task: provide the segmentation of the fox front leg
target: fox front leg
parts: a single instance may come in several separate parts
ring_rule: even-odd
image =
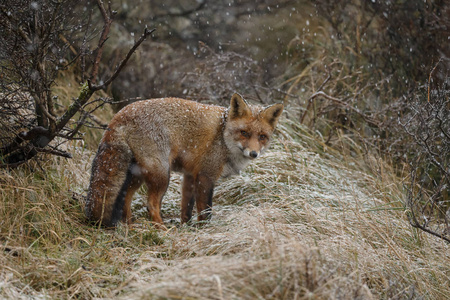
[[[208,176],[199,174],[196,179],[195,188],[195,198],[197,209],[198,217],[198,221],[203,221],[211,219],[212,200],[214,187],[214,181]]]
[[[189,174],[184,174],[183,179],[182,193],[181,208],[181,221],[182,223],[186,223],[190,221],[192,217],[192,212],[195,200],[195,180],[194,176],[193,176]]]

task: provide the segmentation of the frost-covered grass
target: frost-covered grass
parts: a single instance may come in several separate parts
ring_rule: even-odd
[[[163,218],[176,220],[167,224],[169,231],[156,231],[147,221],[143,207],[144,188],[137,195],[135,215],[137,220],[133,227],[119,226],[115,231],[96,228],[85,223],[81,201],[73,199],[73,194],[83,193],[88,184],[90,166],[94,153],[72,145],[73,160],[53,158],[42,166],[35,164],[26,169],[0,170],[0,298],[21,299],[71,298],[166,299],[413,299],[444,299],[450,295],[450,251],[448,245],[409,226],[402,203],[402,182],[382,159],[372,156],[342,137],[341,143],[345,151],[337,152],[293,123],[285,121],[280,124],[277,140],[269,153],[247,168],[241,175],[219,182],[215,191],[213,220],[200,227],[179,226],[177,219],[181,177],[175,174],[163,203]]]

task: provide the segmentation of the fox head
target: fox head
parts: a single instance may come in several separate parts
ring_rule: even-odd
[[[284,108],[282,104],[275,104],[267,107],[255,106],[250,105],[237,93],[232,96],[228,112],[227,121],[224,133],[225,142],[230,151],[235,155],[241,155],[248,159],[254,159],[259,157],[269,146],[271,137],[280,116]]]

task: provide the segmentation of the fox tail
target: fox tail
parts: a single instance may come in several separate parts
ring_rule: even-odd
[[[86,216],[92,221],[97,222],[101,222],[101,225],[108,227],[114,227],[122,218],[127,190],[133,178],[133,168],[135,161],[127,144],[113,144],[102,141],[93,162],[90,182],[85,209]]]

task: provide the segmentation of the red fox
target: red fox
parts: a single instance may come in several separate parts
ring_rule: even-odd
[[[93,164],[85,211],[88,218],[93,221],[98,221],[106,227],[113,227],[121,220],[126,223],[131,223],[131,201],[136,190],[144,183],[148,186],[148,209],[150,220],[158,225],[164,225],[160,214],[161,202],[168,186],[171,171],[183,172],[181,208],[181,222],[186,223],[191,219],[194,203],[196,203],[199,221],[210,219],[214,184],[219,178],[237,174],[252,160],[259,157],[269,146],[270,139],[283,109],[283,104],[275,104],[266,108],[248,105],[239,94],[234,94],[231,99],[229,108],[219,106],[202,104],[192,101],[176,98],[168,98],[145,100],[133,103],[125,107],[114,116],[103,136]]]

